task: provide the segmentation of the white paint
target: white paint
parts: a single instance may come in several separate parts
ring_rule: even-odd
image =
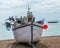
[[[22,42],[31,42],[31,26],[27,26],[19,29],[17,29],[13,31],[14,35],[14,37],[17,41]],[[38,41],[39,41],[42,33],[42,28],[35,26],[33,26],[33,42]]]

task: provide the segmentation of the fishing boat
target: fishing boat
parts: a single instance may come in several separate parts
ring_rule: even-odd
[[[22,17],[22,16],[19,18],[15,17],[17,18],[9,17],[9,19],[6,19],[10,21],[10,25],[7,24],[9,23],[5,23],[8,25],[6,26],[9,30],[9,26],[10,27],[12,26],[12,30],[14,35],[15,40],[19,42],[26,42],[27,43],[36,42],[40,40],[43,30],[43,27],[42,27],[44,23],[44,19],[40,20],[42,21],[37,21],[36,23],[35,18],[36,17],[33,17],[32,11],[31,13],[29,6],[28,9],[27,16]]]

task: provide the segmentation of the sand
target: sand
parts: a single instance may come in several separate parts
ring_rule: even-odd
[[[51,37],[41,37],[39,42],[35,44],[36,48],[60,48],[60,36],[53,36]],[[0,48],[33,48],[27,44],[23,43],[18,43],[13,39],[9,39],[11,40],[1,40],[0,43]]]

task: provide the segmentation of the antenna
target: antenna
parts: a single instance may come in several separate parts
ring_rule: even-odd
[[[30,11],[29,4],[28,5],[28,11]]]
[[[29,1],[28,2],[28,15],[30,12]]]

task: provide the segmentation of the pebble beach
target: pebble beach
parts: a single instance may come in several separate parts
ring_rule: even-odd
[[[48,37],[41,37],[39,43],[38,41],[35,45],[36,48],[60,48],[60,36],[52,36]],[[29,45],[24,43],[19,43],[15,41],[17,40],[13,39],[8,39],[10,40],[0,40],[0,48],[33,48]]]

